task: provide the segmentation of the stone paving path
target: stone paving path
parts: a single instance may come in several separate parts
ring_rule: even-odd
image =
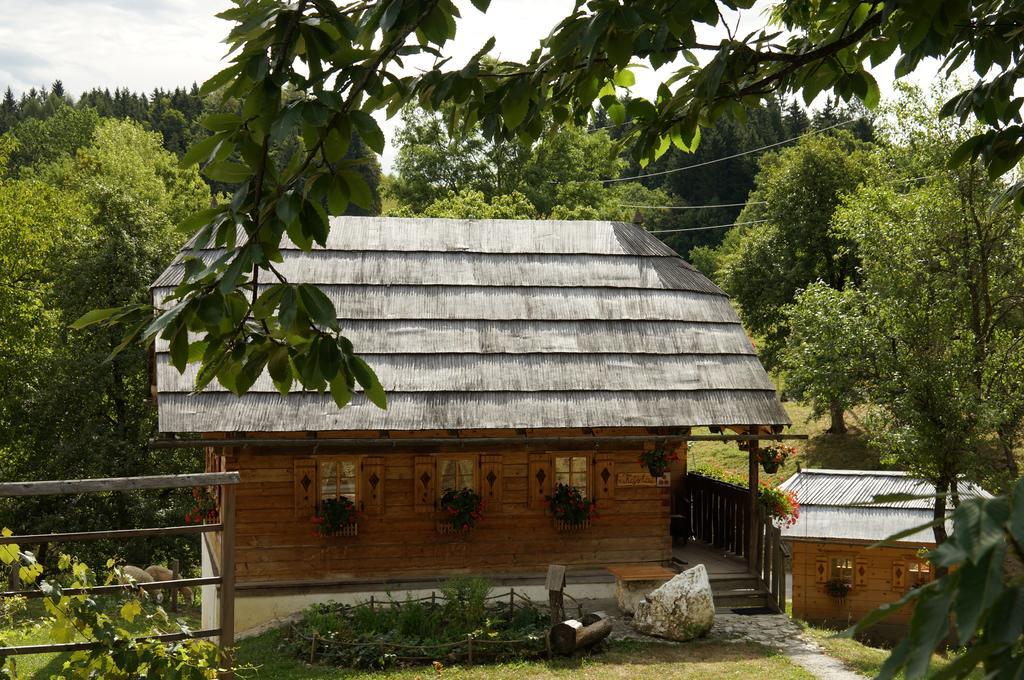
[[[714,626],[710,634],[711,638],[754,642],[779,651],[793,662],[822,680],[862,680],[863,676],[846,669],[840,661],[826,655],[815,641],[805,635],[800,627],[788,617],[782,614],[742,615],[731,613],[716,613]]]
[[[821,680],[866,680],[863,676],[846,669],[841,662],[825,654],[816,642],[804,634],[802,628],[788,617],[780,614],[746,615],[724,612],[715,614],[715,624],[708,638],[725,641],[752,642],[777,650],[797,665],[803,668]],[[612,615],[614,627],[612,639],[655,640],[634,630],[628,618],[618,612],[613,602],[591,601],[585,603],[587,610],[605,610]],[[663,641],[669,644],[687,644]]]

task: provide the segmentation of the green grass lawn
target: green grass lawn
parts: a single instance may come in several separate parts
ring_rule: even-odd
[[[313,665],[282,653],[278,648],[284,632],[277,630],[240,642],[236,654],[238,663],[251,665],[252,669],[239,673],[247,677],[272,680],[338,680],[347,679],[372,680],[410,680],[429,677],[462,678],[469,680],[496,680],[502,678],[623,678],[657,678],[667,680],[714,678],[803,680],[814,677],[790,662],[783,656],[756,645],[707,641],[701,641],[679,645],[626,641],[610,643],[606,651],[580,658],[508,663],[467,667],[460,666],[446,667],[439,673],[430,666],[396,671],[364,672]]]
[[[796,461],[804,468],[872,469],[882,469],[877,451],[868,447],[862,425],[856,412],[847,415],[848,434],[834,435],[824,433],[829,424],[827,417],[810,419],[811,407],[795,402],[786,402],[784,405],[794,425],[786,430],[786,434],[808,434],[810,439],[785,442],[797,449],[796,457],[790,459],[777,473],[769,475],[760,470],[761,478],[779,483],[796,472]],[[747,453],[738,449],[736,442],[692,442],[689,447],[688,464],[690,469],[702,465],[710,465],[744,477],[748,475],[748,462]],[[695,429],[694,434],[707,434],[707,429]]]
[[[801,622],[804,626],[807,634],[816,641],[828,655],[842,662],[848,669],[870,677],[876,677],[889,654],[889,650],[862,643],[852,639],[836,637],[836,631],[820,628]],[[929,676],[937,672],[949,664],[953,659],[934,654],[930,663]],[[983,678],[981,670],[976,669],[968,678]],[[897,678],[903,678],[901,673]]]

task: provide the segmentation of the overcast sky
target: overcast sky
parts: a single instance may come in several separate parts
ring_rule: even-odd
[[[225,0],[0,0],[0,88],[10,85],[17,93],[61,79],[67,92],[75,96],[93,87],[107,88],[124,87],[145,93],[156,87],[170,88],[202,81],[220,69],[225,46],[220,42],[230,26],[213,15],[230,5]],[[459,35],[449,51],[457,64],[471,55],[492,35],[497,39],[496,51],[504,58],[524,59],[539,41],[573,6],[572,0],[494,0],[486,16],[473,9],[468,0],[458,0],[464,19],[459,24]],[[764,23],[762,11],[756,7],[740,16],[740,34],[759,28]],[[659,76],[650,72],[638,74],[638,90],[650,91]],[[891,90],[891,69],[880,69],[876,74],[884,92]],[[936,74],[933,66],[918,74],[916,79],[926,83]],[[384,166],[389,169],[393,150],[385,151]],[[389,137],[395,123],[385,123],[385,132]]]

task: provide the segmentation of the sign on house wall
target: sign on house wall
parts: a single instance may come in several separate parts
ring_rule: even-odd
[[[671,473],[665,473],[661,478],[655,478],[646,472],[637,472],[635,473],[628,472],[624,473],[619,473],[616,477],[616,484],[620,487],[669,487],[671,483]]]

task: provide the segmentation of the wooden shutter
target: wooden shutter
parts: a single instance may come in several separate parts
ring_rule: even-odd
[[[502,456],[489,454],[480,456],[480,476],[479,487],[482,498],[488,510],[499,510],[502,499]]]
[[[816,583],[825,583],[828,579],[828,567],[826,558],[822,557],[817,557],[815,564],[815,577]]]
[[[901,589],[905,588],[906,578],[906,563],[902,560],[895,560],[892,564],[892,589]]]
[[[360,489],[362,508],[368,514],[382,514],[383,508],[385,469],[385,459],[380,456],[367,456],[362,458],[361,469]]]
[[[869,560],[866,558],[856,558],[855,562],[853,582],[855,586],[866,586],[868,580]]]
[[[546,497],[551,494],[554,482],[551,456],[547,454],[530,454],[529,467],[529,507],[536,509],[545,509],[549,506]]]
[[[415,459],[413,480],[414,484],[414,508],[416,513],[432,513],[435,508],[435,477],[436,473],[434,460],[432,456],[416,456]]]
[[[594,497],[598,502],[598,509],[607,508],[615,498],[615,470],[614,453],[599,453],[595,455],[594,482]]]
[[[298,518],[310,518],[316,513],[317,493],[316,462],[311,458],[295,458],[293,462],[294,508],[294,516]]]

